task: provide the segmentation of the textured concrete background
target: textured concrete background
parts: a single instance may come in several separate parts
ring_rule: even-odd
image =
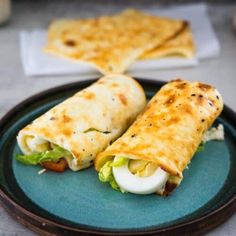
[[[13,14],[10,22],[5,26],[0,28],[0,117],[15,104],[35,93],[54,86],[87,78],[86,76],[53,76],[47,77],[27,78],[23,73],[20,59],[19,48],[18,34],[21,29],[46,28],[51,19],[58,17],[70,16],[71,17],[84,17],[116,12],[128,7],[135,7],[141,9],[159,7],[156,1],[144,0],[134,1],[126,0],[114,1],[110,0],[98,1],[93,1],[89,0],[83,1],[68,1],[64,0],[42,1],[27,1],[19,0],[14,2],[13,7]],[[216,1],[219,4],[209,5],[209,13],[218,37],[220,41],[222,49],[221,55],[218,58],[203,62],[196,68],[181,69],[163,70],[132,74],[141,77],[168,80],[178,77],[182,77],[191,80],[200,80],[215,85],[223,95],[225,102],[236,111],[236,38],[232,26],[232,18],[234,10],[234,5],[229,3],[220,4],[225,1]],[[31,231],[12,220],[0,205],[0,236],[35,235]],[[219,236],[224,235],[231,236],[236,235],[236,215],[235,215],[223,225],[212,231],[209,235],[215,235]],[[162,2],[174,2],[172,1],[159,1]]]

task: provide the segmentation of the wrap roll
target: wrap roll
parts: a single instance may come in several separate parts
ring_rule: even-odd
[[[112,74],[102,78],[88,87],[80,91],[63,102],[57,105],[25,127],[18,133],[17,140],[20,148],[24,154],[29,155],[33,153],[44,152],[51,149],[53,144],[62,148],[71,154],[64,157],[71,170],[75,171],[91,166],[96,155],[104,149],[124,132],[135,119],[138,114],[142,111],[146,104],[146,98],[142,88],[133,78],[123,75]]]
[[[101,171],[101,168],[107,163],[117,157],[127,158],[129,160],[139,160],[139,162],[135,162],[132,169],[138,169],[139,164],[142,168],[142,175],[147,176],[148,170],[154,165],[154,169],[158,167],[168,173],[168,178],[159,194],[164,195],[169,194],[175,187],[179,185],[183,177],[183,171],[191,160],[202,140],[204,134],[209,128],[222,111],[223,107],[223,101],[221,96],[215,88],[209,85],[198,82],[189,82],[185,80],[178,79],[170,82],[163,86],[155,96],[151,99],[142,115],[140,115],[130,128],[118,139],[110,146],[96,157],[95,162],[95,167],[97,171]]]

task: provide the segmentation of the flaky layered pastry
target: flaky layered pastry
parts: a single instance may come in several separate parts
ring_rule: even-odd
[[[17,139],[19,145],[23,153],[30,156],[23,156],[23,161],[21,157],[18,159],[28,164],[37,164],[35,158],[42,158],[38,161],[50,160],[54,158],[63,157],[67,162],[70,168],[75,171],[85,168],[91,165],[96,155],[103,150],[113,141],[123,133],[145,106],[146,100],[144,92],[141,86],[133,78],[123,75],[119,75],[113,74],[102,78],[88,87],[82,90],[51,109],[28,125],[19,132]],[[28,157],[33,159],[27,161]]]
[[[157,167],[168,173],[168,179],[158,192],[159,194],[164,195],[170,193],[175,187],[179,185],[183,177],[183,171],[191,160],[203,138],[203,134],[207,131],[221,112],[223,108],[223,101],[221,96],[215,88],[209,85],[198,82],[191,82],[184,80],[178,79],[168,83],[160,89],[158,93],[151,99],[142,115],[140,115],[130,128],[123,135],[104,151],[99,154],[95,160],[95,167],[98,172],[105,164],[117,157],[130,160],[129,166],[131,170],[140,176],[149,176],[148,172],[153,173]],[[118,160],[120,163],[110,166],[119,166],[122,160]],[[142,160],[139,162],[131,162],[134,160]]]
[[[65,19],[53,21],[48,30],[48,40],[45,48],[45,52],[55,55],[78,61],[89,63],[99,70],[102,74],[117,73],[122,73],[138,58],[147,51],[149,51],[161,45],[169,39],[172,38],[184,28],[185,24],[183,20],[176,20],[163,17],[151,16],[135,10],[127,10],[113,16],[104,16],[88,19],[73,20]]]

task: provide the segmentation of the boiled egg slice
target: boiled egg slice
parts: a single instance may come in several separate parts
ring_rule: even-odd
[[[128,167],[128,160],[125,164],[119,167],[112,167],[113,175],[116,181],[120,188],[128,192],[138,194],[149,194],[162,191],[169,177],[169,174],[160,168],[158,167],[154,173],[150,176],[144,177],[140,177],[131,173]]]

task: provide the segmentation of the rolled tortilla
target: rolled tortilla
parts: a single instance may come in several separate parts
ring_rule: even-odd
[[[69,157],[65,157],[70,169],[76,171],[90,166],[96,155],[103,150],[112,142],[122,134],[134,120],[143,109],[146,104],[146,100],[144,92],[142,88],[135,80],[128,76],[112,74],[104,77],[53,108],[35,120],[20,131],[17,137],[18,144],[24,154],[29,154],[37,152],[41,152],[50,149],[51,144],[55,144],[73,154]]]
[[[160,91],[151,99],[144,112],[123,135],[103,152],[99,154],[95,160],[95,167],[98,172],[103,167],[106,162],[112,160],[115,156],[124,157],[130,159],[141,160],[151,163],[165,171],[169,174],[168,180],[160,194],[162,195],[167,194],[178,185],[179,185],[183,177],[182,173],[192,158],[202,140],[204,134],[209,128],[222,111],[223,107],[223,101],[221,96],[215,88],[209,85],[198,82],[189,82],[185,80],[178,79],[168,83],[160,89]],[[143,162],[140,162],[144,167]]]

